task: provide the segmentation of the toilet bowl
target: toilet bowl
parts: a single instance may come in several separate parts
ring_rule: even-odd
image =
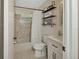
[[[35,56],[37,57],[41,57],[46,56],[46,44],[45,44],[41,42],[42,43],[35,43],[33,47],[35,50]]]

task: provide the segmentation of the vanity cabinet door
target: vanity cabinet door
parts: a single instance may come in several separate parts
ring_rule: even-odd
[[[63,59],[63,53],[57,52],[60,50],[56,50],[55,47],[53,47],[49,42],[48,47],[48,59]]]
[[[48,59],[52,59],[52,51],[50,43],[48,46]]]
[[[50,58],[55,59],[63,59],[63,55],[57,52],[56,50],[52,49],[52,57]]]

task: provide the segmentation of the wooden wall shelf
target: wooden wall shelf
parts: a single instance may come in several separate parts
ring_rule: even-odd
[[[54,24],[55,25],[57,24],[53,23],[51,18],[56,17],[56,15],[52,15],[50,14],[49,16],[45,16],[46,13],[56,8],[56,7],[53,6],[53,5],[49,5],[51,6],[47,7],[47,9],[42,12],[43,14],[43,19],[42,17],[43,21],[43,24],[42,25],[46,26],[47,25],[51,25],[51,28]]]
[[[45,17],[42,19],[49,19],[47,18],[57,17],[54,15],[50,15],[52,16]]]
[[[51,10],[56,8],[57,7],[54,7],[50,8],[42,12],[43,13],[45,13]]]

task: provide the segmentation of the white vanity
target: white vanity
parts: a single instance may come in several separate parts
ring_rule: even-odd
[[[63,59],[63,50],[62,49],[63,45],[63,41],[60,41],[59,39],[51,37],[52,36],[48,36],[45,42],[46,42],[47,46],[47,51],[48,49],[47,53],[48,51],[48,59]]]

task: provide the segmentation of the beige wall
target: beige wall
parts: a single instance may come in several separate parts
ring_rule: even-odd
[[[45,26],[41,27],[43,28],[42,31],[43,29],[42,34],[45,35],[49,35],[55,37],[59,36],[58,35],[58,31],[60,30],[60,31],[64,30],[61,28],[64,26],[60,26],[60,19],[59,6],[61,2],[61,0],[49,0],[45,2],[41,7],[41,9],[43,9],[48,6],[52,4],[52,1],[56,1],[56,9],[55,9],[51,11],[53,15],[55,15],[57,16],[52,18],[53,22],[57,25],[52,27],[51,26],[47,25],[49,26]],[[62,37],[62,36],[61,35],[61,37]]]
[[[3,59],[3,12],[2,9],[3,11],[2,0],[0,0],[0,59]]]

